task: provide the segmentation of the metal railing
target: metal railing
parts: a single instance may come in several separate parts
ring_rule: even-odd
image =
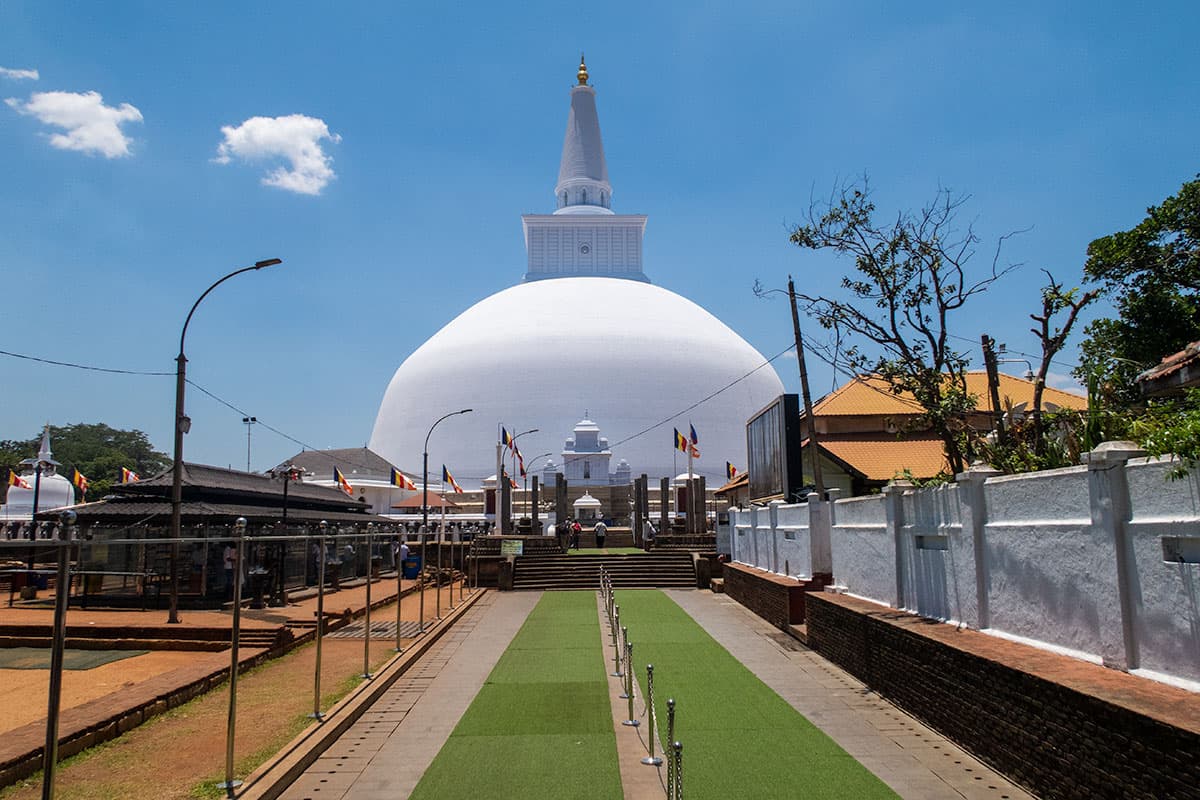
[[[117,594],[132,588],[144,596],[148,579],[163,579],[167,573],[145,568],[157,559],[156,549],[165,557],[174,543],[208,555],[219,550],[223,561],[232,560],[228,603],[222,598],[218,606],[231,610],[229,683],[230,693],[226,724],[225,780],[218,785],[232,797],[242,782],[234,776],[234,742],[237,722],[238,674],[245,667],[239,663],[243,608],[267,594],[262,571],[255,571],[267,559],[246,556],[269,545],[280,549],[272,555],[285,556],[288,552],[313,554],[311,577],[303,561],[284,585],[312,582],[316,600],[315,648],[312,719],[324,721],[321,703],[322,645],[328,626],[324,608],[326,591],[336,590],[342,580],[365,578],[363,679],[373,679],[370,668],[372,584],[386,561],[396,572],[396,653],[403,653],[402,614],[404,564],[398,563],[397,530],[387,527],[318,526],[319,532],[250,535],[243,518],[211,537],[214,526],[209,526],[199,535],[179,537],[139,535],[127,528],[102,531],[90,529],[80,538],[74,511],[63,511],[57,524],[42,522],[22,529],[34,533],[34,539],[0,539],[0,558],[30,566],[0,568],[0,574],[10,577],[10,605],[20,576],[49,588],[49,578],[54,578],[54,612],[46,722],[46,741],[42,756],[42,798],[53,798],[57,773],[63,667],[66,639],[66,621],[70,602],[97,598],[84,584],[89,580],[122,582]],[[415,580],[423,603],[429,569],[423,562]],[[439,569],[434,578],[440,601],[443,572]],[[463,574],[459,597],[462,604],[467,581]],[[55,567],[44,566],[50,556],[55,556]],[[422,618],[417,637],[427,632]],[[450,609],[454,609],[452,573]],[[286,557],[272,563],[287,565]],[[244,595],[248,587],[254,597]]]

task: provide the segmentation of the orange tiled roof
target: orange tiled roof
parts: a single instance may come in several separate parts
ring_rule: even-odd
[[[850,440],[820,441],[820,448],[860,473],[868,480],[885,481],[898,477],[907,469],[917,478],[929,478],[949,469],[944,455],[943,442],[939,439],[898,439],[894,437],[870,438],[857,438]]]
[[[922,410],[910,393],[893,394],[886,379],[873,375],[857,376],[822,399],[814,407],[814,416],[839,416],[916,415]],[[1002,406],[1007,398],[1015,405],[1032,403],[1034,383],[1001,372],[999,376],[999,390]],[[1085,410],[1088,402],[1083,396],[1046,386],[1043,395],[1043,407],[1052,404],[1061,408]],[[978,398],[977,411],[988,412],[992,410],[985,372],[979,371],[966,374],[967,391]]]

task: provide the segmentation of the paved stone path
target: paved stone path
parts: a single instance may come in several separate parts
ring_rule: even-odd
[[[906,800],[1034,800],[1029,795],[943,737],[880,697],[847,673],[723,595],[693,590],[666,590],[669,595],[719,643],[790,704]],[[284,800],[392,800],[409,796],[463,714],[540,597],[541,592],[489,592],[407,673],[280,797]],[[622,784],[630,800],[663,796],[661,771],[635,763],[622,768]],[[639,730],[616,730],[622,762],[644,754],[644,737]],[[614,728],[627,714],[626,701],[616,700],[620,685],[614,678]],[[611,642],[603,644],[611,667]]]
[[[1033,800],[1031,796],[945,738],[879,696],[855,678],[724,595],[688,590],[666,590],[667,594],[726,649],[772,689],[902,797],[917,800]]]
[[[403,798],[409,796],[538,600],[542,593],[500,593],[492,591],[483,597],[407,672],[281,796],[281,800],[377,800]]]

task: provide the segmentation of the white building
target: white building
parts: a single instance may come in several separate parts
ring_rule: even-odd
[[[502,424],[510,430],[540,429],[520,440],[526,453],[554,450],[554,439],[573,426],[582,408],[604,422],[615,447],[626,460],[632,474],[675,475],[672,427],[696,426],[703,456],[695,468],[712,482],[723,480],[725,460],[745,464],[745,420],[784,391],[779,378],[763,356],[716,317],[680,295],[650,284],[642,266],[642,242],[646,216],[615,214],[594,96],[582,63],[571,101],[552,214],[527,214],[522,217],[528,261],[523,283],[488,297],[460,314],[408,357],[396,371],[382,399],[369,447],[394,463],[416,464],[432,424],[449,411],[472,407],[473,412],[446,420],[430,443],[431,458],[449,465],[460,482],[470,488],[495,472],[497,435]]]

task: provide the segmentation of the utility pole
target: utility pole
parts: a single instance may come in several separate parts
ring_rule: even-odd
[[[808,380],[801,328],[800,328],[794,283],[789,274],[788,291],[794,331],[794,335],[805,413],[808,424],[808,438],[811,457],[811,468],[816,492],[821,499],[826,499],[818,449],[818,438]]]
[[[987,377],[990,400],[993,412],[994,425],[997,435],[997,442],[1001,445],[1006,444],[1007,438],[1003,422],[1003,410],[1000,405],[998,385],[998,369],[996,356],[993,348],[995,343],[987,334],[982,334],[981,339]]]

